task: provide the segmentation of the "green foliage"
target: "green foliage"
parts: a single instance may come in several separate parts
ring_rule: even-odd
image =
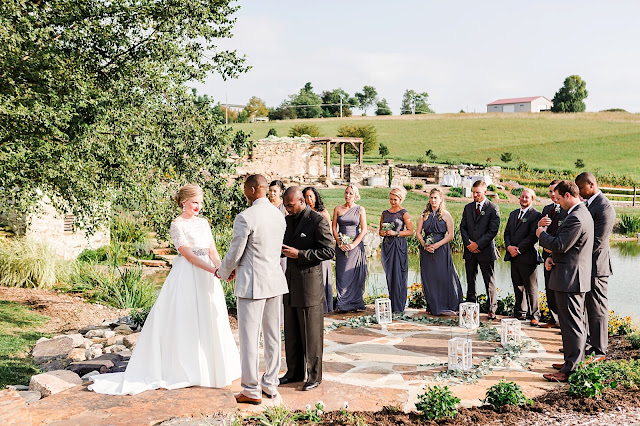
[[[640,388],[640,359],[632,359],[630,360],[621,360],[601,362],[597,363],[605,384],[606,386],[615,387],[618,385],[623,387],[626,389],[636,389]]]
[[[266,117],[269,111],[264,101],[256,96],[251,97],[244,110],[248,116],[254,115],[257,117]]]
[[[457,416],[458,412],[456,405],[460,403],[460,399],[454,396],[447,386],[428,386],[425,392],[418,396],[418,401],[416,404],[416,409],[421,412],[421,416],[427,420],[437,420],[447,418],[453,418]]]
[[[430,107],[427,101],[429,96],[427,92],[418,93],[417,91],[407,89],[403,95],[401,107],[401,114],[420,114],[435,113]]]
[[[484,322],[481,322],[479,328],[475,330],[478,335],[478,339],[482,341],[499,342],[501,341],[501,336],[495,327]]]
[[[24,238],[0,239],[0,285],[10,287],[37,288],[53,288],[57,282],[66,278],[69,271],[69,263],[61,259],[48,245]]]
[[[130,312],[130,316],[133,322],[137,325],[141,327],[145,324],[147,318],[151,310],[152,306],[147,306],[149,307],[135,309]]]
[[[393,178],[393,167],[389,167],[388,178],[388,186],[390,187],[392,186]]]
[[[600,369],[599,363],[592,363],[590,364],[583,364],[576,369],[569,377],[569,382],[570,386],[568,391],[570,395],[586,397],[593,397],[600,394],[605,386],[604,379]]]
[[[499,199],[508,200],[509,198],[507,194],[501,191],[496,193]]]
[[[283,405],[274,406],[266,406],[264,410],[259,415],[248,417],[245,420],[252,420],[262,426],[285,426],[296,425],[300,415]]]
[[[12,200],[12,208],[21,213],[33,213],[43,193],[50,197],[59,211],[75,215],[81,227],[92,231],[109,218],[109,204],[138,204],[142,212],[155,218],[151,223],[157,231],[168,227],[167,216],[175,216],[174,210],[167,214],[170,196],[181,183],[190,182],[203,186],[212,203],[218,202],[221,194],[229,191],[224,174],[234,172],[234,165],[226,161],[230,148],[242,155],[249,145],[244,134],[219,126],[220,118],[208,100],[198,99],[185,84],[194,81],[202,81],[213,72],[225,78],[234,77],[247,70],[243,59],[233,52],[215,48],[220,38],[230,38],[237,8],[225,0],[218,2],[185,0],[148,2],[86,0],[82,2],[2,2],[0,26],[12,31],[0,31],[0,51],[4,52],[0,78],[0,196]],[[230,206],[223,200],[219,200],[226,212]]]
[[[507,163],[511,162],[513,159],[513,154],[510,152],[505,152],[500,155],[500,157],[501,161]]]
[[[291,137],[297,137],[305,135],[312,137],[316,137],[320,136],[320,129],[317,125],[304,123],[300,123],[302,124],[297,124],[293,126],[289,129],[288,136]]]
[[[269,110],[268,117],[270,121],[279,120],[296,119],[297,115],[296,108],[291,106],[288,101],[283,101],[278,107]]]
[[[623,214],[620,217],[620,219],[617,224],[617,229],[619,233],[629,237],[637,235],[640,231],[640,217]]]
[[[493,192],[497,191],[497,189],[495,185],[493,184],[491,184],[487,186],[487,190],[491,192]]]
[[[563,86],[556,93],[553,99],[553,105],[551,109],[554,112],[570,113],[583,112],[587,109],[584,101],[588,96],[588,92],[586,89],[586,82],[577,75],[571,75],[564,80]]]
[[[599,111],[601,112],[619,112],[628,113],[628,111],[624,109],[620,108],[611,108],[603,110]]]
[[[437,154],[431,149],[429,149],[425,151],[425,157],[428,158],[433,161],[437,159]]]
[[[409,294],[409,302],[408,306],[411,308],[415,308],[420,309],[426,307],[426,300],[423,293],[421,283],[415,283],[410,286],[408,290]],[[415,241],[417,246],[419,247],[419,244],[416,238],[411,237],[411,239]],[[413,254],[417,253],[417,249],[412,252]]]
[[[278,136],[278,134],[275,128],[271,127],[273,128],[270,128],[266,136],[268,137],[271,136]]]
[[[520,386],[514,382],[508,382],[501,380],[500,382],[490,387],[487,391],[483,403],[491,405],[494,410],[498,410],[502,407],[506,405],[520,406],[521,405],[531,404],[533,402],[526,398]]]
[[[631,345],[633,349],[640,349],[640,331],[636,331],[632,333],[627,335],[626,338]]]
[[[318,118],[323,116],[323,111],[321,106],[322,100],[318,95],[313,92],[313,88],[310,82],[307,82],[303,88],[301,88],[298,94],[291,95],[288,105],[295,106],[295,113],[298,118]]]
[[[403,185],[406,190],[409,191],[413,189],[414,187],[413,185],[409,183],[410,184],[405,184]]]
[[[623,336],[627,335],[637,330],[630,316],[623,317],[617,314],[613,310],[609,310],[608,333],[609,336],[617,336],[615,335]]]
[[[119,212],[121,213],[116,213],[112,216],[110,233],[111,239],[121,243],[142,243],[148,240],[151,230],[147,227],[142,219],[139,215],[135,215],[129,212]]]
[[[337,133],[337,137],[352,137],[363,138],[363,148],[365,153],[372,151],[377,145],[378,137],[376,127],[372,125],[364,125],[346,124],[339,127]],[[349,153],[355,153],[355,149],[351,145],[347,145],[345,151]]]
[[[502,297],[498,296],[496,314],[499,315],[512,315],[515,304],[515,297],[511,294],[506,295],[508,296]],[[483,293],[477,296],[477,303],[479,303],[481,312],[486,313],[488,312],[488,304],[487,295]]]
[[[426,163],[427,161],[426,157],[425,156],[421,156],[416,159],[417,164],[421,165]]]
[[[463,196],[463,192],[462,188],[458,187],[450,187],[447,195],[451,197],[461,197]]]
[[[375,114],[378,116],[387,115],[392,115],[392,111],[388,105],[387,100],[383,98],[383,99],[377,102],[376,106],[377,106]]]
[[[416,183],[415,185],[415,189],[421,190],[423,188],[423,184],[421,183]]]
[[[581,159],[577,159],[574,164],[576,168],[580,169],[585,167],[585,164],[583,160]]]
[[[366,86],[366,84],[363,88],[362,92],[355,92],[355,98],[357,99],[359,106],[363,111],[365,116],[368,108],[376,104],[377,98],[377,92],[375,88],[371,86]]]
[[[518,197],[520,197],[523,191],[524,191],[524,187],[519,187],[517,188],[512,188],[510,192],[514,195]]]
[[[331,91],[324,91],[321,96],[323,105],[322,108],[324,117],[340,117],[341,112],[340,109],[340,103],[342,102],[342,117],[348,117],[352,116],[352,111],[350,107],[357,106],[358,102],[357,100],[342,89],[338,88]]]
[[[381,143],[380,142],[379,148],[378,150],[381,157],[384,158],[389,155],[389,150],[387,146],[385,144]]]

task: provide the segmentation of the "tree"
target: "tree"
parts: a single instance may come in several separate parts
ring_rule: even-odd
[[[375,114],[378,115],[392,115],[392,112],[388,105],[387,100],[383,98],[383,99],[377,102],[377,108]]]
[[[362,92],[356,92],[355,96],[358,101],[360,107],[363,111],[363,115],[366,115],[367,109],[375,104],[377,99],[377,92],[375,88],[371,86],[364,86]]]
[[[404,94],[402,100],[401,110],[401,114],[417,114],[434,113],[427,102],[428,96],[429,96],[427,92],[418,93],[413,90],[407,89]]]
[[[249,116],[264,117],[268,116],[269,110],[264,101],[257,97],[253,96],[249,101],[246,106],[245,110],[246,110]]]
[[[240,123],[246,123],[250,122],[250,114],[246,108],[244,109],[238,113],[237,118],[237,122]]]
[[[377,144],[377,131],[374,125],[357,125],[349,124],[340,126],[337,133],[337,137],[354,137],[363,138],[363,149],[365,153],[369,152],[375,148]],[[356,150],[350,145],[346,145],[345,148],[346,152],[351,153],[356,153]]]
[[[295,106],[296,114],[298,118],[315,118],[322,117],[323,112],[321,107],[322,101],[320,97],[317,94],[313,93],[313,87],[309,81],[299,92],[298,94],[290,96],[289,105]]]
[[[228,187],[223,175],[234,172],[233,165],[227,162],[228,150],[234,150],[242,155],[249,147],[246,135],[221,126],[209,100],[197,99],[186,86],[187,82],[200,81],[213,72],[230,79],[247,70],[243,58],[232,52],[216,48],[217,39],[230,37],[237,7],[228,1],[212,2],[205,0],[160,0],[153,2],[138,0],[84,0],[80,2],[0,2],[0,27],[10,31],[0,31],[0,147],[0,196],[12,203],[11,208],[25,214],[33,213],[43,193],[51,197],[59,211],[74,214],[82,227],[90,231],[110,216],[108,203],[116,203],[143,212],[161,236],[176,213],[169,197],[181,183],[192,182],[203,186],[208,204],[206,213],[215,225],[231,219],[235,211],[244,206],[240,191]]]
[[[267,137],[272,136],[273,136],[277,137],[278,136],[277,132],[275,128],[270,128],[270,129],[267,134]]]
[[[504,152],[500,157],[501,161],[505,162],[506,163],[510,162],[513,160],[513,156],[512,153],[508,152]]]
[[[289,137],[296,137],[300,136],[307,135],[311,137],[316,137],[320,136],[320,128],[316,125],[310,124],[306,124],[298,124],[291,127],[288,133]]]
[[[585,164],[583,160],[581,159],[577,159],[574,164],[576,168],[580,169],[585,167]]]
[[[323,117],[340,117],[340,103],[342,102],[342,117],[348,117],[352,115],[351,107],[358,105],[358,101],[342,89],[338,88],[331,91],[324,91],[322,94],[322,103],[330,105],[322,105]]]
[[[283,101],[278,107],[274,109],[270,109],[268,115],[269,120],[276,120],[295,119],[297,118],[296,107],[291,107],[287,101]]]
[[[556,93],[553,99],[553,105],[551,109],[554,112],[583,112],[587,109],[584,101],[588,96],[588,92],[586,89],[586,82],[577,75],[571,75],[564,80],[564,85]]]
[[[384,159],[385,157],[389,155],[389,150],[387,146],[385,144],[381,143],[380,142],[379,148],[379,152],[380,156]]]

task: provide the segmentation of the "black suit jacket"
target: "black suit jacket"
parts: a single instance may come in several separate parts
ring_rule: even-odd
[[[335,245],[329,224],[324,217],[307,206],[301,213],[302,217],[295,228],[293,226],[294,216],[286,216],[285,220],[287,225],[283,244],[299,250],[297,259],[288,258],[285,274],[289,288],[289,293],[284,295],[284,303],[293,307],[309,307],[324,303],[324,286],[321,262],[333,258],[335,254]]]
[[[516,257],[512,257],[507,249],[504,259],[506,261],[511,261],[515,263],[534,264],[540,263],[541,259],[538,252],[534,247],[537,241],[536,232],[538,222],[540,218],[540,214],[535,208],[531,207],[519,223],[517,219],[521,209],[516,209],[510,213],[504,232],[504,237],[505,247],[512,246],[517,246],[520,252]]]
[[[554,203],[550,203],[544,207],[541,213],[541,217],[547,216],[551,219],[551,223],[548,227],[546,232],[551,236],[555,236],[557,232],[559,225],[563,222],[567,215],[567,211],[559,207],[559,211],[554,212],[552,211],[556,208]],[[548,258],[552,254],[542,249],[542,258],[544,259]]]
[[[588,209],[594,221],[594,241],[592,261],[592,276],[608,276],[612,275],[612,270],[610,260],[610,245],[609,240],[616,218],[616,214],[614,209],[609,200],[601,193],[588,205]]]
[[[499,207],[487,199],[484,203],[480,215],[476,215],[476,202],[471,202],[464,207],[460,228],[461,235],[465,249],[464,247],[463,259],[469,259],[475,255],[478,261],[491,261],[496,260],[498,256],[494,240],[498,232],[500,224]],[[480,253],[471,253],[465,246],[470,245],[470,240],[476,242],[480,250]]]

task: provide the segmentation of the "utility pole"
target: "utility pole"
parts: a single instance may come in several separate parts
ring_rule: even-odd
[[[342,94],[340,97],[340,116],[342,119],[343,115],[342,102]]]

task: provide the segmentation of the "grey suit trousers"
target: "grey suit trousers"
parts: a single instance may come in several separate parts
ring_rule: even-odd
[[[587,292],[585,298],[585,303],[587,326],[587,331],[586,354],[591,355],[602,356],[607,354],[608,342],[608,323],[609,317],[607,292],[608,280],[608,276],[591,277],[591,291]]]
[[[514,316],[520,318],[525,317],[529,319],[540,319],[539,301],[537,275],[537,264],[514,263],[512,260],[511,265],[511,277],[513,285],[515,299]]]
[[[551,271],[547,271],[547,270],[543,268],[544,273],[545,287],[548,308],[549,308],[551,319],[549,322],[554,324],[558,324],[559,322],[556,303],[555,298],[555,292],[549,288],[550,282]]]
[[[478,265],[482,274],[485,285],[486,295],[487,293],[488,308],[489,312],[495,313],[497,309],[497,294],[495,282],[494,261],[478,261],[476,257],[472,256],[471,258],[465,260],[465,267],[467,279],[467,291],[466,302],[476,302],[477,295],[476,290],[476,278]]]
[[[242,374],[241,379],[242,393],[246,396],[257,399],[262,399],[262,390],[272,395],[277,394],[277,387],[279,383],[278,377],[281,361],[281,348],[280,315],[282,307],[282,295],[264,299],[238,298],[238,324],[240,357]],[[265,365],[265,372],[259,382],[259,351],[260,329],[262,324]]]
[[[585,293],[571,293],[556,291],[555,295],[560,323],[563,347],[564,359],[564,365],[560,371],[568,375],[576,369],[578,363],[584,360],[585,355],[586,331],[584,316],[585,308]]]

